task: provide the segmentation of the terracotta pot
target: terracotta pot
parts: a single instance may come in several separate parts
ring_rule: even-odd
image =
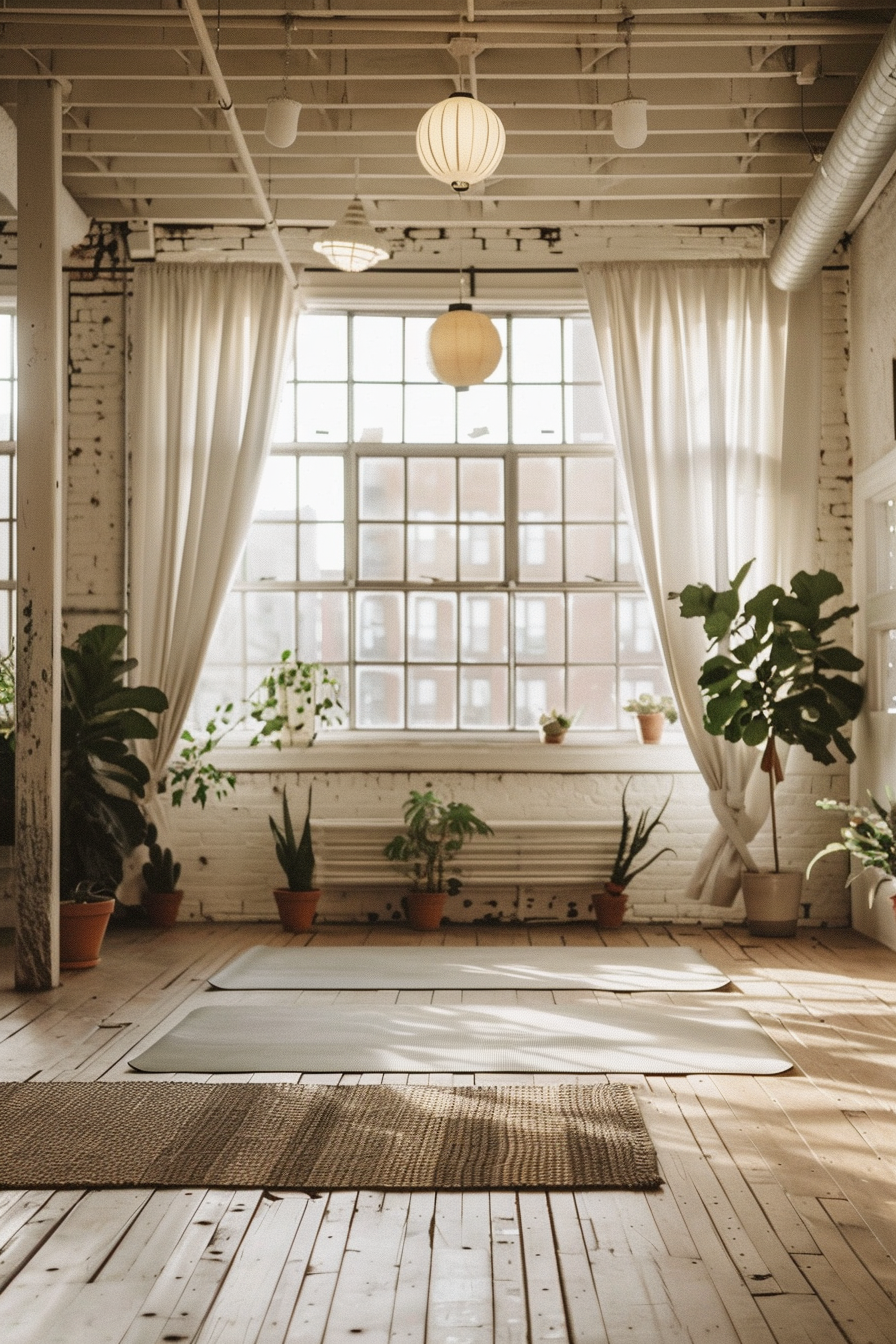
[[[661,712],[637,715],[638,728],[641,744],[656,744],[661,741],[665,722],[665,715]]]
[[[274,895],[278,907],[281,923],[285,931],[295,933],[308,931],[312,924],[320,894],[320,889],[305,891],[292,891],[288,889],[274,889]]]
[[[104,935],[115,906],[114,898],[101,901],[81,902],[65,902],[60,904],[60,968],[64,970],[85,969],[97,965]]]
[[[593,895],[592,901],[595,918],[598,927],[608,929],[618,928],[622,926],[627,905],[627,898],[625,889],[612,882],[605,882],[603,891]]]
[[[564,729],[550,733],[543,726],[539,728],[539,738],[542,743],[549,745],[557,745],[562,744],[566,736],[568,730]]]
[[[177,922],[180,905],[183,897],[183,891],[179,890],[165,893],[155,892],[146,892],[142,899],[143,906],[147,912],[150,925],[159,928],[170,928]]]
[[[742,887],[746,910],[746,922],[750,933],[756,936],[781,937],[792,937],[796,935],[803,883],[803,871],[790,870],[779,872],[754,872],[744,871],[742,875]]]
[[[418,931],[435,931],[439,929],[443,915],[446,898],[446,893],[442,892],[437,893],[411,892],[406,896],[407,916],[408,922],[411,928]]]

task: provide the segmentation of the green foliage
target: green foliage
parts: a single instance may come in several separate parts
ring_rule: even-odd
[[[15,653],[13,645],[7,654],[0,656],[0,737],[6,740],[10,746],[14,749],[15,733]]]
[[[177,758],[170,763],[165,784],[171,786],[171,805],[179,807],[188,793],[191,801],[204,808],[210,794],[220,801],[231,793],[236,785],[235,773],[219,768],[211,758],[211,754],[232,731],[245,721],[246,715],[234,719],[234,706],[232,702],[215,706],[214,712],[201,733],[196,736],[186,728],[181,735],[181,749]]]
[[[660,825],[666,830],[662,817],[672,796],[672,789],[655,817],[650,821],[650,809],[643,809],[632,829],[632,819],[626,807],[626,795],[632,779],[628,779],[623,791],[622,800],[622,831],[609,882],[623,888],[666,852],[676,853],[669,847],[664,847],[636,869],[631,866],[647,845],[655,828]]]
[[[478,818],[470,805],[455,802],[444,803],[429,789],[424,793],[412,790],[403,808],[407,834],[395,836],[384,849],[384,856],[391,860],[406,865],[415,890],[431,893],[447,891],[452,896],[460,890],[461,882],[455,877],[445,879],[445,865],[455,858],[467,840],[474,835],[492,835],[492,828]]]
[[[813,857],[806,871],[807,879],[815,864],[826,855],[836,852],[846,852],[858,858],[862,869],[878,869],[885,875],[868,891],[869,907],[873,904],[874,898],[881,884],[889,878],[896,877],[896,798],[888,787],[886,795],[890,806],[886,808],[869,793],[872,808],[854,807],[828,799],[817,800],[816,806],[824,810],[844,812],[849,818],[849,825],[841,829],[841,841],[831,843]],[[856,874],[849,879],[848,884],[855,880]]]
[[[158,830],[151,822],[147,827],[144,843],[149,847],[149,861],[142,866],[142,873],[148,892],[167,894],[176,891],[182,865],[173,861],[171,848],[162,848],[158,842]]]
[[[300,840],[297,845],[288,805],[287,791],[284,787],[283,804],[283,830],[279,828],[273,818],[268,819],[274,837],[277,857],[286,877],[287,890],[301,892],[314,890],[313,880],[315,864],[310,826],[312,791],[309,787],[307,812]]]
[[[62,649],[63,675],[61,717],[61,891],[68,898],[82,882],[112,895],[122,877],[122,856],[144,840],[146,822],[136,800],[143,798],[150,772],[127,745],[132,739],[155,739],[158,730],[145,713],[159,714],[169,706],[166,696],[155,687],[122,685],[124,677],[137,666],[136,660],[118,657],[127,632],[120,626],[99,625],[80,635],[73,647]]]
[[[647,693],[643,693],[636,698],[630,700],[622,707],[624,712],[636,715],[663,714],[667,722],[674,724],[678,719],[678,714],[672,697],[668,696],[657,697]]]
[[[570,715],[552,708],[552,709],[540,715],[539,724],[545,730],[548,735],[555,735],[557,731],[566,731],[570,729],[575,721],[576,715]]]
[[[280,750],[285,736],[288,745],[290,733],[309,734],[312,743],[315,739],[318,725],[326,727],[337,726],[343,721],[344,711],[339,699],[339,682],[324,664],[297,661],[294,653],[288,650],[282,653],[280,661],[262,681],[249,698],[249,716],[261,726],[253,738],[251,746],[265,739]]]

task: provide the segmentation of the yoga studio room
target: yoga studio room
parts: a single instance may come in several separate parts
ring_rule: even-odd
[[[10,0],[0,12],[0,1341],[4,1344],[830,1344],[896,1344],[896,4],[655,0],[596,5],[528,0]]]

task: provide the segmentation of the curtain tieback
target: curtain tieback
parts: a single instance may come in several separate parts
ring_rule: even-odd
[[[748,870],[756,871],[758,867],[752,856],[738,825],[738,816],[744,807],[745,797],[743,793],[721,789],[709,791],[709,800],[716,817],[734,848],[740,856]]]

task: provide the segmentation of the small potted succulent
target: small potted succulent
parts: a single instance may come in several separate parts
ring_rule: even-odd
[[[634,826],[626,806],[627,790],[631,782],[630,778],[624,788],[622,798],[622,832],[610,877],[604,884],[603,892],[595,893],[592,899],[596,922],[599,928],[609,929],[618,928],[622,925],[627,904],[626,888],[634,878],[651,866],[662,854],[675,852],[667,845],[639,866],[633,869],[634,862],[646,846],[655,828],[662,824],[662,817],[671,798],[671,791],[655,817],[651,821],[649,807],[641,812]]]
[[[673,699],[669,696],[655,696],[648,693],[643,693],[637,697],[630,700],[623,706],[623,711],[636,717],[641,744],[658,744],[661,740],[665,723],[674,724],[679,718]]]
[[[869,794],[873,808],[855,807],[828,799],[817,800],[816,804],[820,809],[845,813],[849,819],[849,824],[841,829],[841,841],[830,843],[811,860],[806,872],[807,879],[815,864],[826,855],[836,852],[846,852],[858,858],[862,870],[870,870],[878,875],[877,879],[868,889],[868,901],[871,908],[879,889],[889,884],[892,889],[896,875],[896,797],[888,787],[887,792],[888,807],[886,808]],[[896,914],[896,887],[889,894]],[[858,877],[857,873],[848,879],[847,886]]]
[[[412,790],[404,806],[406,833],[393,838],[383,851],[387,859],[405,865],[414,887],[405,899],[409,925],[417,931],[434,931],[440,927],[447,895],[457,895],[462,883],[456,876],[446,877],[446,865],[455,858],[467,840],[473,836],[494,834],[491,827],[479,819],[469,805],[455,802],[445,803],[428,788],[425,794]]]
[[[542,714],[539,719],[539,738],[542,743],[553,745],[562,744],[568,731],[575,721],[575,715],[572,716],[553,708]]]
[[[162,848],[158,841],[158,830],[151,822],[147,828],[145,843],[149,851],[148,861],[142,865],[142,874],[145,885],[142,904],[147,913],[150,925],[160,928],[170,928],[176,923],[183,893],[177,886],[181,871],[181,865],[173,860],[171,848]]]
[[[286,886],[273,890],[283,928],[288,932],[306,932],[312,925],[320,893],[313,885],[315,862],[310,827],[310,819],[312,792],[309,787],[307,812],[300,838],[297,843],[290,814],[286,789],[284,787],[283,802],[283,829],[269,816],[269,822],[274,837],[277,857],[286,878]]]

